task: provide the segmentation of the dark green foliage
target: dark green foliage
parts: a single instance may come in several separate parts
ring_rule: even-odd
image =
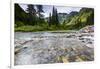
[[[94,25],[94,11],[95,10],[91,9],[91,14],[87,19],[87,24],[90,25]]]
[[[51,21],[51,17],[52,19],[51,14],[50,12],[49,17],[48,23],[50,28],[52,22]]]
[[[59,25],[59,21],[57,9],[54,7],[53,6],[52,14],[52,16],[50,12],[49,16],[48,21],[49,28],[51,25],[54,26],[58,27]]]
[[[52,13],[52,15],[50,12],[49,17],[45,18],[43,14],[44,13],[45,13],[43,9],[43,6],[41,5],[33,5],[31,4],[27,5],[27,12],[26,12],[17,4],[15,4],[15,10],[14,8],[15,12],[15,24],[14,28],[15,26],[15,31],[22,31],[26,32],[31,31],[47,31],[62,30],[78,30],[88,25],[94,25],[94,9],[92,8],[82,8],[79,12],[73,11],[69,14],[65,13],[60,13],[60,14],[58,13],[56,8],[53,6]],[[66,15],[64,16],[61,15]]]
[[[79,13],[74,15],[75,16],[71,16],[67,19],[66,20],[65,22],[66,26],[70,26],[67,28],[72,29],[80,29],[88,25],[94,25],[94,9],[92,8],[82,8]]]
[[[16,22],[23,22],[24,25],[25,23],[25,26],[28,21],[27,17],[28,18],[27,12],[26,14],[25,11],[17,4],[15,4],[15,10],[14,8],[15,14],[15,25],[16,23],[19,24]]]
[[[34,5],[30,5],[32,4],[26,6],[29,7],[27,9],[28,13],[32,15],[35,15],[36,11],[34,8]]]
[[[45,12],[43,10],[43,6],[41,5],[36,5],[37,7],[37,11],[40,12]]]
[[[56,25],[56,27],[59,23],[57,10],[55,7],[53,7],[51,20],[52,25]]]
[[[16,21],[15,23],[15,27],[25,26],[24,25],[24,23],[20,21]]]
[[[34,5],[30,5],[32,4],[28,5],[27,4],[28,8],[27,8],[29,19],[28,17],[29,22],[29,25],[33,25],[37,24],[36,17],[37,17],[36,14],[36,10],[34,9]]]
[[[56,14],[56,25],[58,26],[59,25],[58,14],[57,9],[54,11],[56,11],[55,16]]]
[[[44,20],[44,15],[41,13],[44,13],[43,8],[43,6],[41,5],[36,5],[37,9],[38,18],[37,22],[38,20],[38,25],[40,25],[46,22]]]

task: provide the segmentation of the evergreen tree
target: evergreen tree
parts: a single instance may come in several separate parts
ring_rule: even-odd
[[[90,16],[88,16],[86,24],[89,25],[93,25],[94,23],[94,9],[91,9],[91,13],[92,12]]]
[[[44,16],[40,13],[45,12],[43,10],[43,6],[41,5],[36,5],[37,7],[37,12],[39,17],[42,18]]]
[[[55,9],[56,13],[55,12],[56,16],[56,25],[59,25],[58,14],[57,9]]]
[[[59,23],[57,10],[54,6],[52,12],[52,18],[51,19],[52,25],[58,25]]]
[[[15,10],[14,8],[15,12],[15,22],[16,26],[21,26],[22,22],[25,26],[27,22],[27,13],[21,8],[19,4],[15,4]],[[21,24],[20,25],[20,23],[21,23]]]
[[[43,6],[41,5],[36,5],[37,9],[38,19],[38,23],[44,23],[44,17],[42,13],[45,12],[43,10]]]
[[[52,16],[52,20],[51,21],[53,26],[55,23],[55,9],[53,5]]]
[[[27,9],[28,13],[32,15],[36,13],[36,10],[34,9],[34,5],[30,5],[32,4],[28,5],[27,4],[28,8]]]
[[[36,10],[34,9],[34,5],[30,5],[32,4],[28,5],[26,6],[28,6],[27,10],[29,15],[29,24],[31,25],[35,25],[37,23],[36,20]]]
[[[51,26],[51,14],[50,12],[48,22],[49,26]]]

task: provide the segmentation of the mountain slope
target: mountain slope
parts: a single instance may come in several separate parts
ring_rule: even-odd
[[[18,25],[23,23],[24,24],[27,22],[28,16],[26,12],[17,4],[15,4],[15,10],[14,8],[15,14],[15,24]]]
[[[58,13],[58,19],[60,23],[63,23],[65,19],[66,19],[68,14],[66,13]]]
[[[65,24],[67,27],[67,28],[72,29],[81,29],[81,28],[86,26],[89,25],[93,25],[94,23],[94,9],[92,8],[82,8],[77,15],[69,17],[69,19],[66,19]]]

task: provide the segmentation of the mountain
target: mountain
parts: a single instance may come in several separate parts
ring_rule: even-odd
[[[58,19],[60,23],[63,23],[65,19],[66,19],[68,14],[66,13],[58,13]]]
[[[71,17],[77,15],[79,13],[77,11],[73,11],[69,13],[67,17]]]
[[[15,23],[17,26],[20,22],[20,24],[25,23],[23,24],[27,23],[28,16],[26,12],[17,4],[15,4],[15,10],[14,8],[15,14]]]
[[[72,19],[74,17],[79,14],[78,13],[77,11],[73,11],[71,12],[67,15],[65,22],[66,20],[66,23],[70,22]]]
[[[71,12],[68,17],[69,18],[66,18],[64,25],[66,25],[67,28],[72,29],[80,29],[88,25],[93,25],[94,23],[94,9],[92,8],[83,8],[77,13],[75,13]]]
[[[61,24],[62,22],[63,24],[64,20],[66,20],[68,14],[66,13],[58,13],[58,19]],[[49,17],[46,17],[45,20],[47,23],[49,21]]]
[[[78,14],[78,12],[74,11],[72,11],[72,12],[68,14],[66,13],[58,13],[58,18],[60,19],[58,19],[61,24],[67,19],[68,19]]]

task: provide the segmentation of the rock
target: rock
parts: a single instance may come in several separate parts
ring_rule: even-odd
[[[94,34],[90,33],[85,33],[81,32],[77,33],[72,33],[72,32],[70,33],[52,33],[49,35],[49,33],[45,33],[47,34],[45,35],[38,34],[40,33],[36,34],[32,33],[31,36],[33,35],[35,35],[33,36],[38,35],[42,36],[42,38],[40,37],[36,38],[38,37],[32,37],[32,39],[30,40],[26,40],[24,41],[25,36],[22,40],[17,39],[18,41],[16,42],[15,40],[15,59],[16,57],[15,62],[15,64],[18,65],[23,64],[21,65],[30,64],[39,64],[56,63],[63,63],[67,62],[84,61],[93,60],[94,56],[93,51],[94,53],[93,48],[93,36],[90,36]],[[31,38],[30,35],[28,35],[26,36]],[[50,38],[45,37],[45,36],[50,36]],[[60,36],[64,38],[59,38],[57,37],[61,37]],[[23,35],[21,37],[17,36],[19,37],[17,38],[21,38]],[[26,35],[28,33],[24,34],[26,33],[23,34]],[[52,34],[52,36],[50,35]]]
[[[87,26],[83,28],[78,32],[87,33],[94,32],[94,26]]]

